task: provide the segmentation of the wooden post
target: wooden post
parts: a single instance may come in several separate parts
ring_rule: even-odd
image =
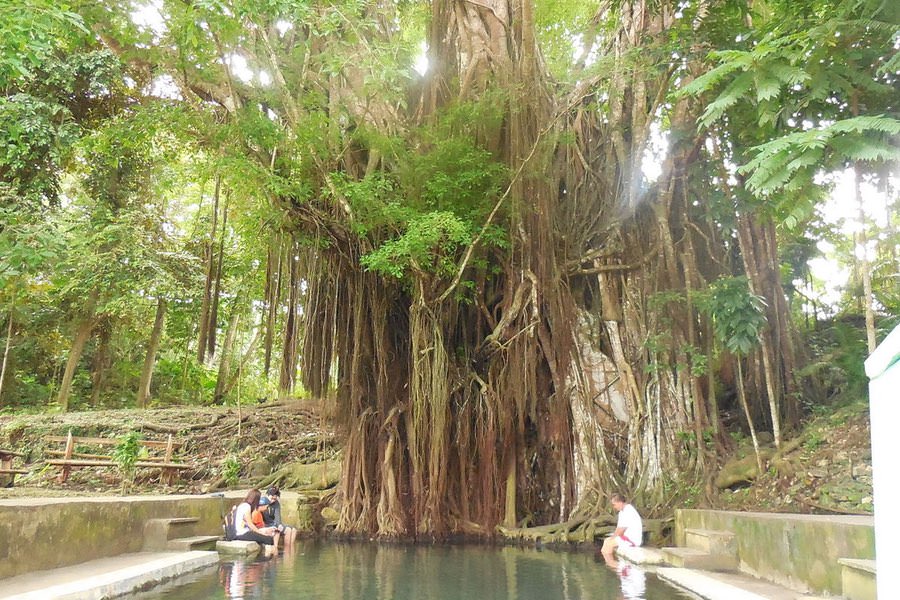
[[[74,448],[74,440],[71,429],[68,431],[64,459],[67,460],[71,460]],[[70,470],[70,465],[62,465],[60,473],[58,477],[58,482],[63,483],[67,480]]]
[[[167,439],[167,443],[165,455],[165,462],[171,462],[172,460],[174,442],[172,434],[170,433]]]

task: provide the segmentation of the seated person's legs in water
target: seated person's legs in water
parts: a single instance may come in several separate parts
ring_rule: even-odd
[[[296,542],[297,530],[294,528],[286,525],[281,521],[280,489],[276,486],[272,486],[267,491],[262,502],[266,502],[270,507],[263,515],[264,520],[266,525],[274,527],[283,533],[284,541],[286,548],[292,545]]]
[[[263,517],[259,510],[261,494],[258,489],[252,489],[248,493],[243,502],[239,504],[236,510],[235,529],[235,540],[253,541],[263,545],[267,553],[277,552],[277,547],[281,534],[273,527],[260,526],[263,522]]]

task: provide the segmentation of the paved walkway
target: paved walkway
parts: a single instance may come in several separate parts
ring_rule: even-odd
[[[0,580],[0,598],[7,600],[96,600],[119,597],[173,578],[218,564],[219,557],[217,552],[192,551],[182,552],[133,553],[110,558],[98,559],[79,564],[46,571],[39,571]]]

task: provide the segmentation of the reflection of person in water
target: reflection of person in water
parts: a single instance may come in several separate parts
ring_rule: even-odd
[[[638,566],[628,562],[616,560],[613,556],[606,554],[602,554],[607,566],[612,570],[616,572],[620,580],[621,594],[617,597],[621,600],[640,600],[644,598],[646,587],[646,576],[644,571]]]
[[[254,562],[236,561],[232,563],[222,563],[220,567],[220,581],[224,587],[225,597],[234,600],[247,600],[263,597],[263,589],[260,584],[266,562],[258,560]]]

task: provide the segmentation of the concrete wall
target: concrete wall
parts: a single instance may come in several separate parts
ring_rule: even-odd
[[[842,595],[840,558],[874,559],[875,547],[873,518],[865,516],[827,516],[678,509],[676,513],[675,539],[679,546],[685,546],[685,529],[691,528],[727,531],[735,534],[740,570],[766,580],[772,581],[799,591]]]
[[[194,528],[194,534],[213,535],[221,534],[222,515],[243,498],[244,492],[230,492],[223,496],[189,496],[115,497],[0,500],[0,579],[34,571],[61,567],[99,558],[140,551],[143,545],[143,529],[146,521],[153,518],[196,517],[200,519]],[[298,503],[294,495],[284,493],[282,500],[283,519],[289,524],[296,522]]]

